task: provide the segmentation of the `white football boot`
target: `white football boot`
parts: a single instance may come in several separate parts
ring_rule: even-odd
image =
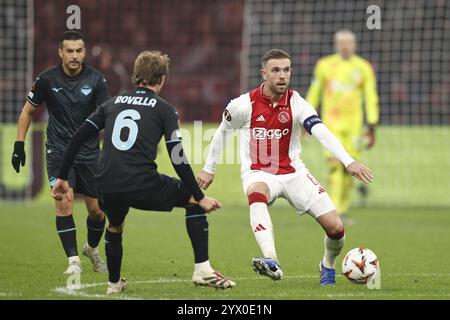
[[[89,258],[93,266],[93,271],[96,272],[107,272],[107,267],[104,261],[100,258],[98,250],[98,246],[97,248],[92,248],[87,244],[85,244],[82,251],[83,255]]]
[[[117,283],[114,283],[108,282],[107,294],[118,294],[127,289],[127,283],[125,278],[121,278]]]
[[[81,274],[82,271],[81,262],[78,256],[72,256],[74,257],[69,257],[69,265],[64,273],[64,274],[68,275]]]
[[[231,280],[224,277],[221,273],[216,271],[210,272],[194,272],[192,279],[193,283],[197,286],[206,286],[213,287],[219,289],[224,289],[236,287],[236,283]]]

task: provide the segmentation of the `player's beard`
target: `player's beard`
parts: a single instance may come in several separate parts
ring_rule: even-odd
[[[288,88],[289,82],[285,82],[285,84],[281,86],[280,86],[275,83],[268,84],[271,91],[275,94],[279,95],[283,95],[286,91]]]
[[[81,69],[83,62],[84,59],[80,58],[74,59],[75,58],[72,58],[68,59],[63,59],[63,61],[62,61],[66,70],[70,72],[71,74],[75,74]]]
[[[71,61],[67,64],[67,68],[70,70],[74,71],[78,70],[81,66],[82,63],[79,61]],[[72,63],[75,62],[77,63]]]
[[[72,63],[72,61],[68,62],[70,63],[65,64],[65,68],[67,75],[71,76],[72,77],[78,75],[81,71],[82,66],[82,62],[78,61],[77,62],[76,64]]]

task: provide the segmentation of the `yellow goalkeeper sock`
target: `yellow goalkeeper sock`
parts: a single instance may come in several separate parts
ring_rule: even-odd
[[[329,159],[328,163],[329,169],[329,178],[328,182],[329,194],[331,199],[336,208],[338,214],[344,213],[341,211],[342,205],[343,180],[344,176],[343,167],[340,162],[333,159]]]
[[[341,198],[340,209],[342,213],[347,213],[350,205],[353,186],[353,177],[345,172],[345,168],[343,172],[344,173],[343,178],[343,184]]]

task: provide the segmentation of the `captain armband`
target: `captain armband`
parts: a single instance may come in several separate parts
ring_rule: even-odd
[[[317,124],[322,123],[322,122],[318,115],[313,115],[307,118],[306,118],[303,124],[304,127],[309,134],[313,134],[311,133],[312,127],[313,127]]]

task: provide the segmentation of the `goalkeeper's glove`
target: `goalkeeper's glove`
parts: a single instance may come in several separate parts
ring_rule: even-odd
[[[20,165],[24,166],[25,164],[26,156],[24,148],[24,142],[22,141],[16,141],[14,145],[14,149],[11,162],[13,166],[17,173],[19,173],[20,169]]]

